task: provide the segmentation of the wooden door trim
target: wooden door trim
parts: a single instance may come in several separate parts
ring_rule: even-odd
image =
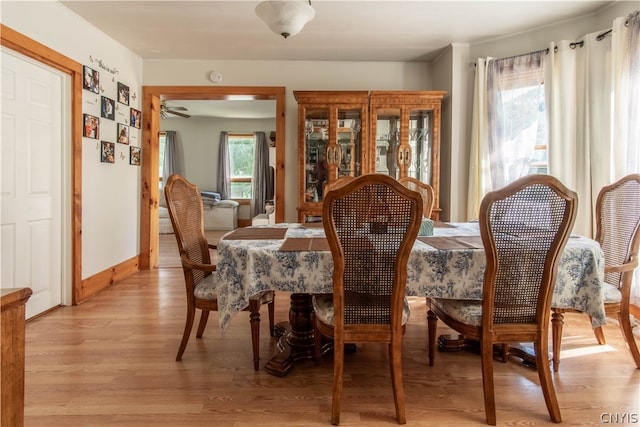
[[[181,100],[223,100],[233,96],[248,96],[253,99],[276,100],[276,129],[275,196],[275,222],[284,222],[285,136],[285,87],[247,86],[143,86],[142,148],[143,146],[142,165],[140,237],[139,269],[146,270],[158,267],[158,245],[159,223],[157,214],[159,206],[158,174],[159,148],[158,133],[160,129],[160,101]]]

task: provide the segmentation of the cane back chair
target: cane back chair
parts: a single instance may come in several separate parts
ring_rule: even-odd
[[[367,174],[359,177],[325,195],[323,206],[323,224],[333,259],[333,294],[314,295],[314,316],[316,355],[320,352],[322,335],[334,339],[334,368],[331,421],[335,426],[339,423],[343,385],[344,359],[344,343],[377,342],[388,343],[392,383],[397,421],[401,424],[406,423],[402,371],[402,340],[408,315],[408,304],[405,297],[408,258],[420,226],[422,215],[422,202],[420,194],[404,187],[391,177],[383,174]]]
[[[630,317],[630,303],[633,274],[638,265],[638,254],[640,242],[640,174],[630,174],[601,189],[596,200],[596,239],[602,247],[605,259],[605,282],[604,287],[605,311],[607,316],[617,318],[622,333],[637,368],[640,369],[640,352],[633,332]],[[559,367],[564,309],[555,309],[552,320],[553,332],[553,361],[554,371],[558,371]],[[598,327],[593,329],[598,343],[602,345],[606,343],[602,327]]]
[[[218,311],[215,275],[216,265],[211,264],[210,249],[216,249],[216,246],[208,243],[204,233],[202,200],[198,187],[190,182],[180,175],[174,174],[169,177],[164,189],[169,213],[178,246],[185,280],[187,301],[187,316],[181,343],[176,358],[176,362],[181,360],[190,336],[197,308],[202,311],[196,335],[197,339],[202,337],[210,311]],[[250,311],[250,319],[253,353],[254,370],[259,370],[260,313],[261,304],[268,304],[270,333],[274,336],[274,292],[266,291],[250,298],[249,306],[244,311]]]
[[[480,344],[486,423],[496,425],[496,417],[493,372],[493,343],[533,342],[539,379],[548,411],[553,422],[561,422],[561,416],[551,376],[548,358],[548,333],[552,297],[558,262],[575,220],[577,195],[553,177],[545,175],[530,175],[485,195],[480,206],[479,225],[487,260],[484,278],[482,301],[430,299],[428,313],[429,363],[432,367],[436,340],[436,323],[438,318],[450,327],[467,337],[478,340]]]
[[[415,178],[406,176],[398,179],[398,183],[399,182],[406,187],[421,194],[423,201],[423,216],[426,218],[430,218],[432,213],[434,202],[434,190],[432,186],[419,180]]]

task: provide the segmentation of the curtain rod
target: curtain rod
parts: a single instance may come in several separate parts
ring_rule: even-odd
[[[495,61],[512,59],[520,57],[544,52],[546,54],[550,53],[549,52],[549,48],[539,50],[512,56],[501,58],[492,59],[489,61]],[[469,67],[473,66],[477,66],[477,62],[470,62]]]

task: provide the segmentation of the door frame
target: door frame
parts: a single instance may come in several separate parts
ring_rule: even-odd
[[[70,119],[71,157],[71,191],[63,185],[68,181],[63,181],[62,194],[71,194],[70,200],[65,201],[71,203],[71,259],[65,262],[63,257],[62,272],[70,271],[72,304],[76,304],[84,298],[82,291],[82,242],[81,238],[82,220],[82,141],[81,133],[82,117],[82,64],[81,64],[38,42],[0,23],[0,45],[56,69],[69,76],[70,80],[70,101],[71,113]],[[62,230],[68,230],[67,217],[63,214],[63,225]],[[61,242],[63,246],[70,240],[63,233]],[[67,288],[63,289],[63,295],[69,291],[68,286],[63,280],[62,286]],[[63,206],[63,211],[68,210],[68,206]],[[64,177],[67,171],[62,171]]]
[[[159,153],[160,107],[162,101],[183,100],[227,100],[236,97],[243,99],[262,100],[276,100],[276,142],[275,187],[275,222],[284,222],[285,134],[285,87],[233,86],[143,86],[142,147],[143,145],[142,166],[139,270],[158,269],[159,227],[158,213],[159,205]]]

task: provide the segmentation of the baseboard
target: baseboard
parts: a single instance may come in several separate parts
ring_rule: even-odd
[[[77,304],[92,296],[116,282],[131,276],[139,271],[139,260],[137,256],[132,258],[94,275],[83,280],[80,287],[77,291],[74,302]]]

